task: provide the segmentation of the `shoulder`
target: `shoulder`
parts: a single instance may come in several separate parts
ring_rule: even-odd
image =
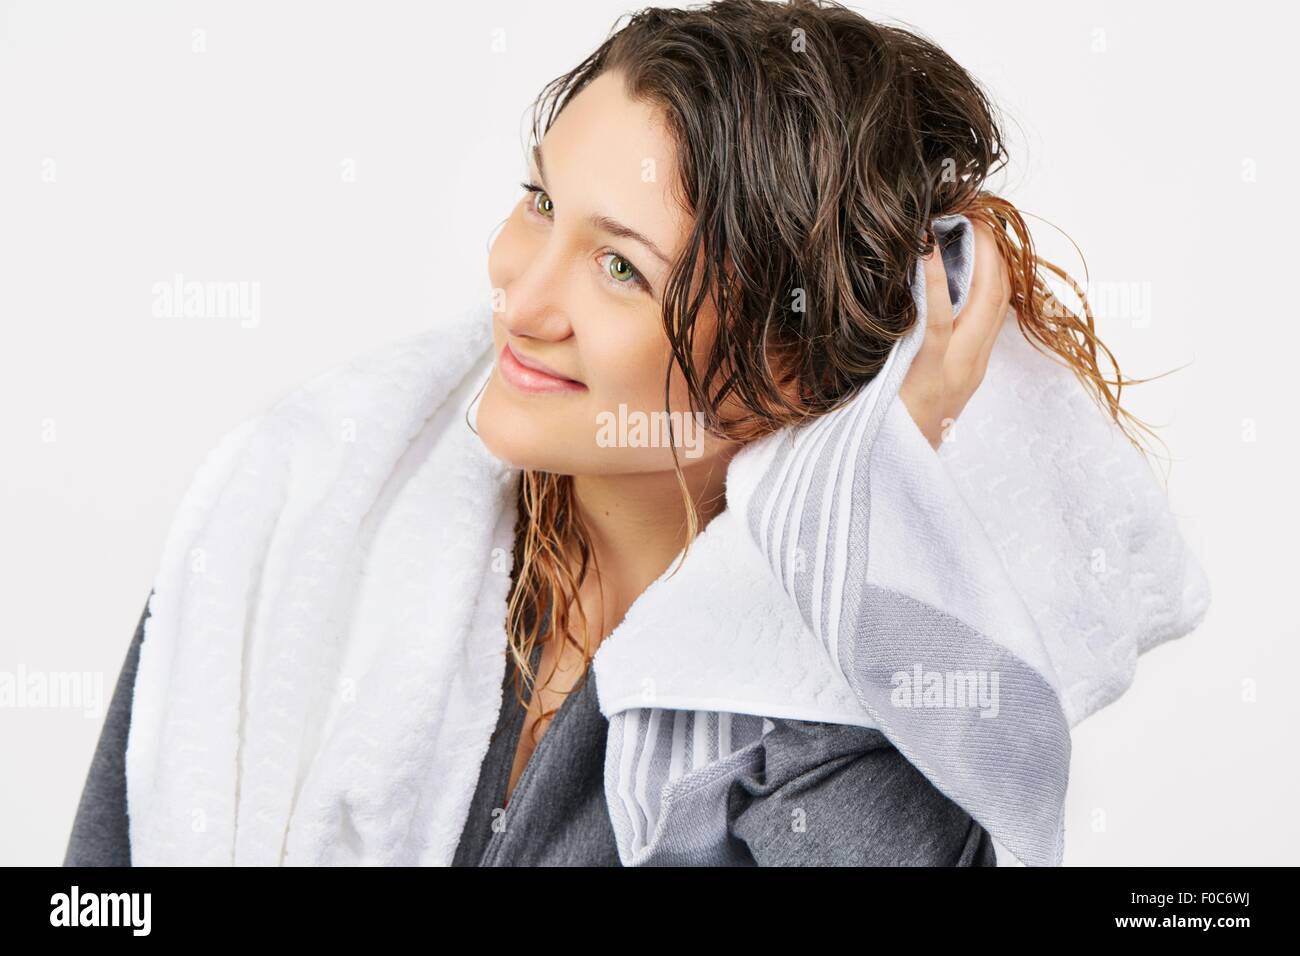
[[[898,750],[881,731],[874,728],[796,720],[772,720],[772,729],[762,737],[763,758],[760,769],[741,775],[731,793],[731,832],[745,843],[759,865],[861,865],[992,866],[996,863],[990,836],[967,812],[945,795]]]
[[[149,606],[147,599],[119,674],[85,781],[65,852],[63,866],[129,866],[131,862],[126,792],[125,756],[131,720],[132,694]]]

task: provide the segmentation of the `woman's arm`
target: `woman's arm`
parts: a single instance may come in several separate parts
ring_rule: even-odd
[[[126,793],[125,760],[134,684],[145,622],[149,613],[147,600],[121,670],[84,786],[63,862],[63,866],[131,866]]]
[[[745,843],[760,866],[995,866],[996,860],[991,838],[983,828],[920,773],[877,729],[815,722],[775,720],[775,728],[764,737],[765,767],[741,778],[732,791],[731,831]]]

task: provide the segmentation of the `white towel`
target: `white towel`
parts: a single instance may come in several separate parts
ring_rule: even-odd
[[[630,832],[615,773],[627,717],[647,707],[825,720],[880,727],[910,760],[1024,863],[1060,863],[1070,727],[1125,690],[1139,652],[1196,627],[1210,592],[1146,466],[1066,369],[1031,348],[1010,320],[995,345],[984,382],[956,424],[956,440],[933,451],[896,395],[924,331],[923,264],[917,263],[919,323],[895,346],[885,370],[845,408],[798,432],[787,430],[743,449],[729,468],[727,509],[706,528],[678,573],[653,583],[598,651],[595,666],[601,709],[621,726],[607,758],[611,812],[625,862],[645,859],[654,835]],[[500,705],[517,474],[490,456],[466,424],[474,395],[491,368],[490,313],[485,305],[321,375],[225,437],[198,472],[168,533],[141,652],[126,763],[132,851],[136,864],[447,864],[452,859]],[[936,220],[956,307],[965,303],[974,249],[968,220]],[[974,705],[953,696],[973,674]],[[915,698],[899,675],[920,677]]]

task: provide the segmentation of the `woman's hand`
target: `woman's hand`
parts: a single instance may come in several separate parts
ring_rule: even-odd
[[[927,318],[926,334],[900,389],[900,395],[913,419],[934,448],[938,449],[948,430],[984,378],[990,354],[1009,307],[1011,292],[1009,273],[989,225],[973,222],[975,251],[973,274],[967,301],[955,321],[942,256],[937,245],[925,262]]]

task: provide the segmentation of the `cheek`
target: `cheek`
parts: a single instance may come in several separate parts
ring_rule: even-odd
[[[603,471],[640,472],[671,472],[673,465],[671,450],[666,446],[670,435],[679,443],[679,458],[684,468],[712,461],[728,450],[730,444],[704,432],[698,414],[690,412],[686,385],[672,358],[657,306],[653,306],[634,334],[631,330],[584,343],[584,359],[600,372],[590,396],[592,410],[602,417]],[[671,365],[672,376],[667,407],[664,392],[665,375]],[[670,431],[667,425],[666,406],[673,423]]]
[[[587,382],[592,388],[592,398],[603,408],[615,411],[620,403],[640,411],[662,410],[664,406],[663,385],[669,358],[669,349],[656,314],[637,317],[635,324],[628,322],[619,323],[623,328],[600,329],[599,333],[585,336],[582,345],[584,367],[593,370]]]

